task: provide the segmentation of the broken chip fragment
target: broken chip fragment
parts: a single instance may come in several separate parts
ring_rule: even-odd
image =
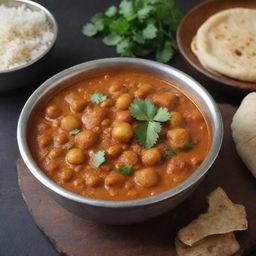
[[[240,248],[240,246],[236,239],[232,231],[231,233],[221,234],[209,236],[200,241],[196,243],[192,246],[188,246],[183,243],[177,238],[176,237],[175,243],[177,254],[180,256],[200,256],[198,255],[207,256],[230,256],[237,252]]]
[[[219,234],[223,234],[228,233],[233,231],[246,230],[248,226],[245,209],[244,206],[237,204],[233,204],[226,194],[222,188],[218,188],[208,195],[208,199],[209,205],[208,212],[199,216],[196,220],[192,221],[189,225],[183,228],[178,232],[178,236],[180,240],[185,244],[190,246],[206,237],[210,235]]]
[[[243,205],[235,204],[230,200],[222,188],[219,187],[208,196],[208,201],[209,205],[207,213],[201,215],[187,226],[181,229],[178,233],[175,243],[177,254],[180,256],[197,256],[201,255],[206,256],[230,256],[239,250],[240,246],[235,237],[233,231],[237,231],[246,230],[248,227],[245,208]]]

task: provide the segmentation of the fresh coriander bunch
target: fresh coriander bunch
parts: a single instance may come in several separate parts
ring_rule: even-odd
[[[131,57],[141,57],[154,56],[157,61],[166,63],[172,58],[177,50],[175,35],[176,29],[182,16],[181,12],[177,9],[173,0],[122,0],[119,6],[111,6],[103,13],[99,13],[92,17],[89,23],[83,27],[82,32],[85,35],[91,37],[99,33],[104,36],[103,39],[103,43],[109,46],[116,46],[116,52],[122,56]]]

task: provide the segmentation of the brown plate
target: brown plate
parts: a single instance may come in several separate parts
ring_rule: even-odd
[[[215,82],[208,86],[213,86],[225,89],[230,92],[248,92],[256,90],[256,83],[246,82],[230,78],[220,74],[214,74],[206,70],[201,64],[197,58],[193,53],[190,46],[192,40],[201,24],[204,23],[207,18],[216,13],[225,9],[237,7],[252,8],[256,9],[256,0],[208,0],[198,5],[193,8],[184,16],[179,25],[177,32],[177,41],[179,49],[186,61],[195,73],[205,80],[208,81],[212,80]],[[224,84],[226,88],[223,87]]]

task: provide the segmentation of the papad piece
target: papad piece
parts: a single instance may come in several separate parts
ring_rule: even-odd
[[[201,215],[187,226],[183,228],[178,232],[178,236],[181,241],[185,244],[191,246],[195,243],[210,235],[223,234],[228,233],[233,231],[246,230],[248,226],[248,223],[246,218],[246,214],[244,206],[236,204],[233,204],[226,194],[223,189],[219,187],[208,195],[208,201],[209,205],[207,213]]]
[[[237,252],[240,248],[240,246],[236,239],[232,231],[231,233],[214,235],[207,237],[200,241],[196,243],[192,246],[188,246],[184,244],[177,238],[175,240],[175,245],[178,256],[230,256]]]

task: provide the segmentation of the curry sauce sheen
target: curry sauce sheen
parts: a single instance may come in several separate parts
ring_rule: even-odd
[[[33,118],[28,136],[31,152],[38,165],[46,174],[50,178],[65,189],[84,196],[98,199],[119,201],[130,200],[152,196],[167,190],[176,186],[189,177],[200,165],[206,157],[211,143],[209,127],[204,117],[194,103],[182,92],[167,82],[146,74],[122,72],[116,72],[85,80],[63,90],[49,100]],[[134,99],[149,100],[157,107],[167,108],[170,115],[169,121],[161,122],[161,129],[157,142],[149,149],[143,148],[134,133],[134,129],[138,124],[143,123],[132,116],[129,109]],[[103,155],[97,168],[95,162],[95,155],[100,151]],[[122,167],[129,168],[129,173],[119,172]],[[92,95],[96,97],[96,103],[90,99]]]

